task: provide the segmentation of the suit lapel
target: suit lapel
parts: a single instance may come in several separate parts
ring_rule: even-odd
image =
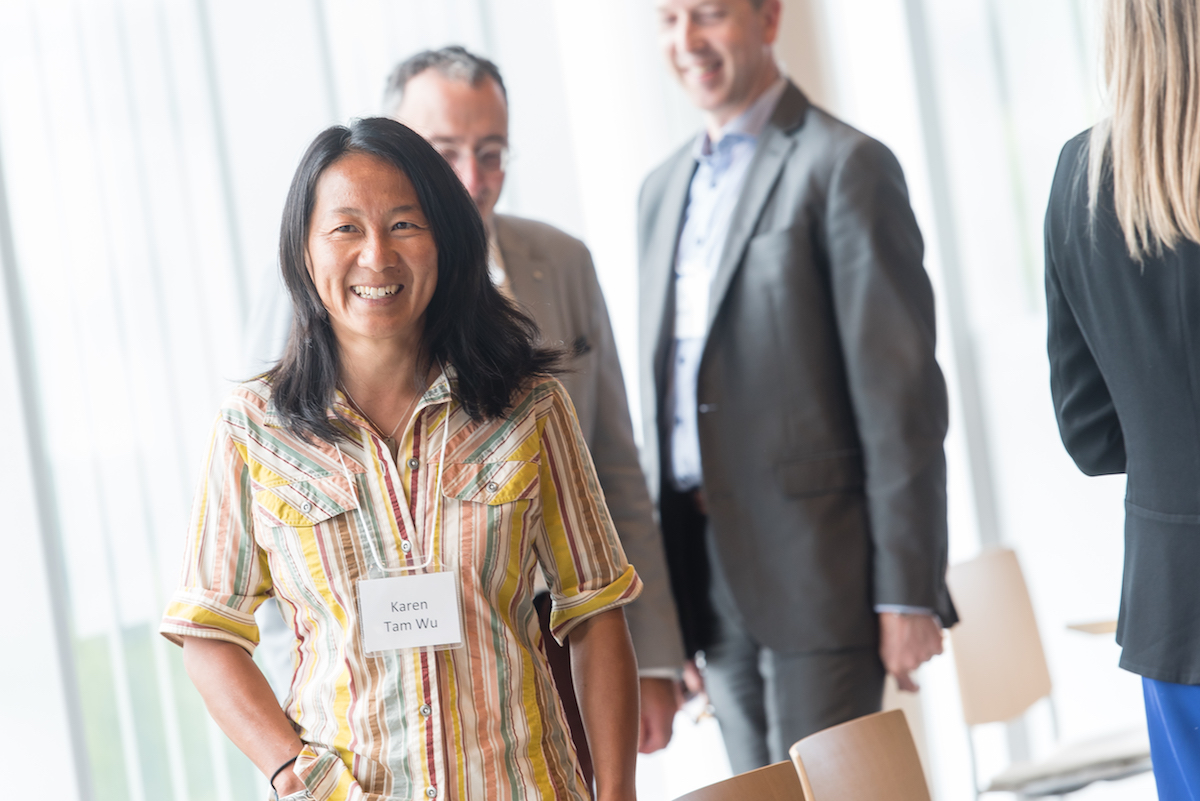
[[[706,335],[711,328],[718,310],[741,263],[750,239],[754,232],[765,206],[796,143],[793,133],[801,124],[809,103],[802,93],[790,80],[768,124],[764,129],[749,168],[741,194],[732,214],[729,229],[717,270],[710,288]]]
[[[641,288],[642,316],[644,336],[653,337],[654,346],[651,355],[655,377],[661,375],[662,361],[666,356],[673,320],[673,279],[676,250],[689,190],[696,164],[689,148],[678,156],[664,189],[656,224],[647,247],[644,280]]]
[[[535,268],[540,266],[543,273],[548,267],[535,259],[526,241],[514,233],[503,215],[496,215],[495,220],[497,241],[504,264],[504,268],[513,294],[521,305],[536,313],[549,306],[552,300],[549,296],[549,283],[543,274],[540,281],[534,277]]]

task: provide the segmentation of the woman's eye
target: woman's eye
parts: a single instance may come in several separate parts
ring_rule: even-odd
[[[350,233],[354,231],[355,227],[350,224],[346,224],[337,227],[333,230],[337,233]]]
[[[395,224],[394,227],[395,230],[409,230],[416,229],[418,226],[414,223],[407,221],[400,221]]]

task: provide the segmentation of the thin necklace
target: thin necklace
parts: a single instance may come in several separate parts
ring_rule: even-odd
[[[424,390],[420,390],[402,414],[391,432],[382,438],[394,460],[398,455],[398,445],[394,436],[401,423],[408,419],[411,412],[424,394]],[[368,422],[378,433],[382,434],[382,430],[356,401],[349,392],[343,382],[342,389],[353,406]]]

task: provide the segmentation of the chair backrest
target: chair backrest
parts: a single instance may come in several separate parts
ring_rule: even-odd
[[[1051,683],[1044,652],[1028,591],[1015,553],[1008,549],[991,549],[969,561],[952,566],[947,573],[947,583],[961,619],[950,631],[965,721],[970,726],[985,723],[1010,720],[1022,714],[1034,703],[1050,693]]]
[[[807,801],[930,801],[929,790],[906,718],[900,709],[865,716],[821,731],[796,742],[790,750]]]
[[[676,801],[806,801],[796,769],[791,762],[780,762],[724,780],[679,797]]]

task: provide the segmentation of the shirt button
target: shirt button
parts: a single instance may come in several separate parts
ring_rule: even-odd
[[[434,787],[430,787],[426,789],[425,793],[428,798],[433,798],[437,797],[438,793],[437,789]]]
[[[420,708],[420,712],[422,716],[427,718],[431,716],[432,712],[431,706],[427,704],[423,704]]]
[[[406,553],[410,552],[412,549],[412,543],[406,540],[401,541],[401,550]]]
[[[306,501],[301,504],[300,509],[303,513],[309,513],[312,509],[312,504]]]
[[[415,458],[410,458],[407,462],[408,467],[413,470],[418,469],[420,465],[420,461]]]
[[[494,493],[498,491],[499,487],[496,482],[489,482],[486,486],[486,488],[489,492]]]

